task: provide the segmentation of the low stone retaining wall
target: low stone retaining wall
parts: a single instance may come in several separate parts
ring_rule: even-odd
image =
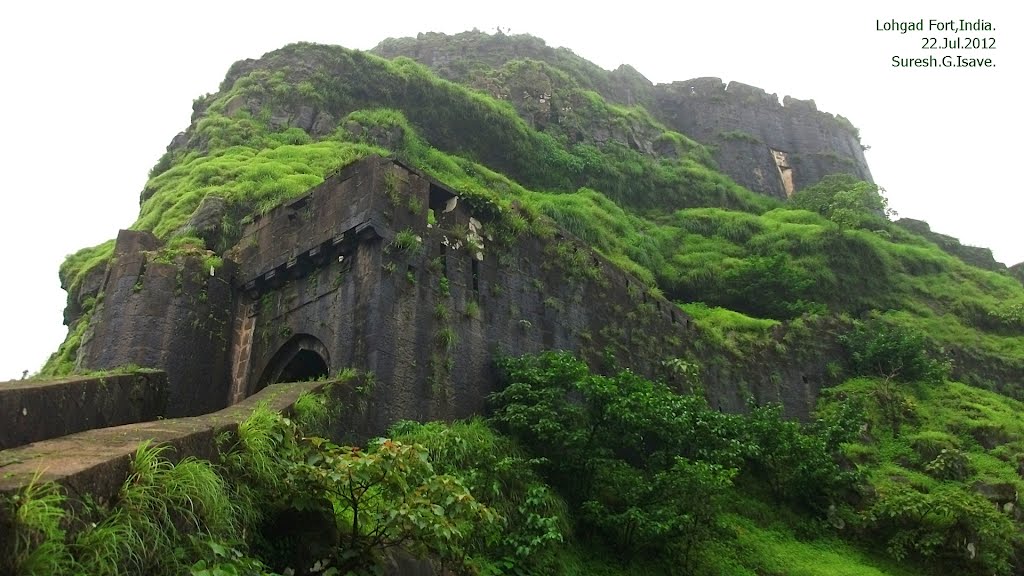
[[[273,384],[241,402],[220,411],[200,416],[163,420],[92,430],[11,449],[0,451],[0,495],[14,493],[37,477],[39,482],[57,482],[66,489],[72,501],[89,494],[96,502],[106,502],[116,495],[127,477],[131,458],[141,443],[146,441],[169,445],[173,450],[167,455],[173,461],[190,456],[213,460],[216,456],[216,436],[222,432],[235,429],[263,402],[272,410],[288,413],[302,392],[318,392],[330,385],[332,399],[342,407],[341,421],[332,426],[332,436],[340,440],[360,441],[368,436],[365,413],[366,407],[360,396],[363,380],[357,378],[342,382],[325,381]]]
[[[140,371],[129,373],[45,381],[27,380],[0,382],[0,450],[68,435],[87,430],[155,420],[165,414],[167,391],[166,373],[157,371]]]

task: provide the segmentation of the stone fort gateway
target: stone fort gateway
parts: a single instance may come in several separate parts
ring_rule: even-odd
[[[402,418],[425,419],[462,417],[481,412],[485,395],[493,389],[492,360],[495,353],[520,354],[551,348],[577,350],[595,359],[610,347],[628,365],[652,368],[652,358],[680,354],[690,326],[684,313],[562,231],[547,242],[526,232],[506,246],[494,239],[494,220],[477,214],[444,185],[392,159],[372,157],[350,165],[304,195],[255,218],[219,268],[210,268],[200,253],[169,260],[159,258],[161,242],[147,232],[121,231],[102,291],[104,297],[80,350],[82,367],[97,370],[132,364],[165,370],[168,381],[168,415],[181,416],[210,412],[248,397],[268,384],[327,376],[349,366],[373,373],[377,383],[373,395],[375,428]]]

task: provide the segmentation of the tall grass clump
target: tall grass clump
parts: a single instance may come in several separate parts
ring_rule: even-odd
[[[141,443],[132,461],[131,471],[120,492],[115,507],[115,513],[108,518],[109,526],[120,524],[133,534],[141,547],[124,560],[136,562],[137,571],[143,573],[157,572],[166,573],[173,572],[178,563],[176,550],[187,545],[187,534],[216,534],[230,537],[236,530],[235,507],[232,503],[225,483],[209,463],[190,457],[173,464],[165,455],[171,448],[146,442]]]
[[[232,500],[236,505],[242,524],[248,527],[258,527],[272,513],[277,502],[281,499],[287,480],[288,459],[297,451],[295,440],[296,433],[294,424],[262,403],[257,406],[249,417],[239,424],[236,432],[229,432],[218,438],[221,455],[221,461],[227,475],[232,478]]]
[[[337,409],[332,409],[329,401],[330,387],[318,393],[302,392],[293,405],[293,418],[297,426],[307,435],[319,435],[327,438],[330,425],[336,415]]]
[[[6,504],[11,514],[8,528],[13,536],[13,550],[0,555],[0,573],[21,574],[32,576],[47,576],[55,574],[70,574],[75,566],[74,560],[65,542],[65,523],[66,513],[64,508],[66,497],[61,486],[51,483],[42,483],[37,475],[27,486],[11,497],[9,504],[0,500],[0,504]],[[0,529],[6,523],[0,517]]]

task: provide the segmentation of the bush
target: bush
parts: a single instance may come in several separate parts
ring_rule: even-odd
[[[1005,575],[1011,572],[1011,561],[1015,545],[1019,544],[1020,536],[1010,518],[1000,512],[982,496],[948,485],[927,493],[904,486],[897,486],[881,496],[867,513],[869,535],[881,540],[889,553],[898,560],[913,558],[923,561],[936,569],[938,573],[972,575]]]
[[[818,183],[803,189],[794,194],[792,201],[796,207],[818,213],[822,215],[844,228],[867,227],[878,228],[884,225],[885,217],[896,214],[888,206],[888,202],[878,186],[868,182],[860,181],[848,174],[833,174],[825,177]]]
[[[849,354],[849,367],[854,375],[870,376],[905,382],[916,382],[939,383],[949,376],[950,367],[948,361],[939,360],[924,334],[914,329],[886,323],[877,318],[864,322],[855,322],[852,330],[839,338]]]

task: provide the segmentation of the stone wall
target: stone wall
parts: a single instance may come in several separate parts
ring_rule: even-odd
[[[479,217],[443,185],[395,162],[374,158],[359,163],[314,189],[310,195],[265,215],[246,231],[239,251],[245,300],[254,326],[244,344],[252,360],[233,375],[237,386],[248,394],[260,388],[280,366],[282,350],[291,355],[300,348],[317,351],[332,371],[351,366],[372,372],[380,384],[373,392],[374,420],[379,429],[398,419],[460,418],[485,411],[485,397],[497,387],[493,365],[495,354],[517,355],[551,349],[577,350],[596,368],[605,367],[609,359],[651,376],[657,375],[663,360],[705,355],[711,401],[725,410],[743,410],[748,394],[761,401],[784,400],[791,415],[806,415],[822,382],[823,366],[778,354],[779,368],[769,374],[756,351],[732,364],[714,362],[715,349],[699,352],[693,342],[699,335],[684,312],[567,234],[556,230],[549,239],[525,233],[507,246],[493,241],[497,221]],[[413,249],[399,249],[399,237],[416,239]],[[818,342],[801,346],[811,352]]]
[[[80,495],[88,494],[98,503],[110,502],[121,488],[129,471],[130,460],[140,443],[147,441],[172,447],[164,456],[176,461],[188,457],[212,460],[217,456],[216,437],[223,432],[237,429],[238,424],[250,416],[254,408],[264,402],[269,409],[289,414],[297,398],[304,392],[316,393],[330,389],[331,403],[341,411],[340,418],[336,418],[330,436],[340,442],[362,442],[372,435],[362,416],[366,403],[360,392],[366,383],[361,375],[341,381],[322,381],[271,385],[241,403],[210,414],[90,430],[0,452],[0,495],[11,494],[22,488],[38,476],[38,482],[58,482],[73,496],[71,505],[75,506]],[[4,533],[0,530],[0,550],[4,542]]]
[[[212,276],[199,253],[169,253],[148,233],[122,231],[98,306],[80,352],[83,366],[93,370],[131,363],[167,371],[170,416],[209,412],[238,401],[283,378],[321,376],[351,367],[375,374],[370,419],[377,434],[398,419],[456,419],[484,412],[487,395],[496,389],[495,354],[518,355],[556,348],[578,352],[596,369],[627,367],[649,376],[661,376],[664,362],[678,357],[701,361],[708,398],[721,410],[744,410],[748,396],[760,401],[782,401],[790,415],[806,416],[824,380],[823,350],[831,345],[828,337],[782,344],[800,336],[780,334],[774,345],[737,354],[711,346],[682,310],[554,225],[499,242],[501,215],[480,205],[476,211],[447,187],[393,160],[373,156],[342,170],[308,193],[256,218]]]
[[[168,383],[167,415],[173,417],[207,413],[225,406],[229,371],[227,350],[234,311],[235,292],[231,284],[235,266],[230,261],[211,272],[203,254],[162,252],[162,243],[149,232],[121,230],[117,239],[114,254],[97,305],[79,351],[79,367],[88,370],[107,370],[126,365],[134,365],[166,371]]]
[[[719,78],[700,78],[656,86],[652,113],[671,128],[704,143],[717,147],[716,158],[722,171],[752,190],[784,199],[794,191],[815,183],[828,174],[849,173],[863,180],[872,181],[856,129],[842,117],[818,111],[813,100],[798,100],[786,96],[780,104],[778,97],[761,89],[736,82],[724,83]],[[793,189],[788,191],[784,184],[787,166],[792,172]],[[773,151],[783,154],[786,166],[777,161]]]
[[[0,450],[58,437],[86,430],[154,420],[166,414],[166,376],[163,372],[141,371],[140,372],[65,379],[56,381],[40,381],[28,380],[0,382]]]

